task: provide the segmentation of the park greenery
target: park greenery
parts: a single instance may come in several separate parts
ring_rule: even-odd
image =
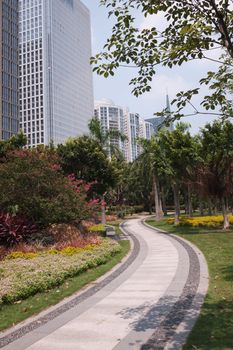
[[[91,59],[97,73],[106,76],[113,75],[119,66],[134,66],[137,70],[137,76],[130,81],[135,96],[150,91],[152,80],[159,65],[171,68],[189,61],[199,59],[214,60],[219,64],[216,72],[209,72],[199,83],[209,86],[210,96],[205,96],[201,104],[203,110],[196,109],[191,102],[193,96],[199,93],[199,88],[179,93],[173,103],[176,107],[175,112],[168,115],[167,111],[157,114],[168,116],[168,123],[183,116],[183,108],[188,104],[194,108],[194,114],[206,113],[224,117],[204,126],[196,136],[191,135],[188,124],[178,122],[171,131],[164,126],[149,140],[137,140],[141,151],[140,156],[131,163],[127,163],[117,144],[127,142],[126,137],[119,131],[103,129],[99,120],[95,118],[90,119],[88,134],[69,139],[62,145],[42,145],[28,150],[26,136],[22,132],[6,141],[0,141],[0,258],[1,262],[0,273],[1,284],[0,291],[1,329],[6,328],[75,292],[79,288],[98,277],[119,262],[129,250],[129,241],[117,242],[104,238],[106,217],[117,225],[117,220],[142,211],[156,214],[152,225],[183,236],[199,246],[207,256],[212,280],[209,294],[200,319],[193,333],[200,335],[203,329],[209,331],[213,348],[220,344],[221,332],[213,335],[210,328],[217,329],[218,318],[225,325],[229,318],[221,309],[232,315],[230,308],[232,269],[230,257],[232,250],[231,234],[233,203],[233,124],[228,120],[233,114],[231,98],[233,55],[232,28],[233,18],[232,5],[226,0],[177,1],[101,0],[116,21],[104,51]],[[134,11],[139,11],[145,16],[164,16],[166,27],[161,30],[155,27],[140,30],[135,26]],[[206,333],[200,337],[191,335],[188,345],[197,348],[205,343]],[[221,49],[220,59],[213,59],[210,53]],[[231,329],[227,326],[227,344]],[[221,288],[227,292],[218,293]]]
[[[90,123],[90,134],[70,139],[63,145],[38,146],[32,149],[23,148],[25,141],[22,133],[2,143],[2,156],[0,160],[0,180],[1,194],[0,203],[1,221],[0,244],[9,247],[22,242],[30,242],[35,233],[39,231],[47,232],[51,225],[70,224],[75,226],[82,231],[84,222],[92,219],[93,225],[97,223],[101,210],[106,207],[108,214],[114,214],[120,217],[140,211],[155,211],[157,220],[161,219],[170,210],[174,210],[174,224],[179,226],[181,210],[185,211],[190,218],[197,210],[202,215],[205,209],[210,215],[222,212],[223,218],[223,228],[228,229],[230,224],[228,215],[232,209],[233,152],[233,125],[228,121],[219,120],[205,126],[198,135],[192,136],[189,130],[189,124],[178,122],[173,130],[163,128],[149,140],[138,140],[141,148],[141,154],[133,163],[127,163],[119,149],[110,155],[108,145],[112,137],[122,137],[109,134],[110,138],[107,142],[101,126],[94,117]]]
[[[185,225],[174,226],[171,217],[157,221],[149,219],[148,224],[167,232],[178,235],[196,245],[204,254],[208,264],[209,274],[210,275],[208,292],[199,317],[182,350],[199,349],[199,350],[214,349],[220,349],[225,350],[232,349],[233,304],[232,302],[233,290],[233,283],[232,256],[233,248],[232,231],[223,231],[218,228],[224,219],[220,216],[212,217],[202,217],[198,218],[194,217],[190,219],[186,217],[181,217]]]

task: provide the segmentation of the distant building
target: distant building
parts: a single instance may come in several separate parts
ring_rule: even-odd
[[[52,140],[55,144],[62,143],[69,137],[75,137],[88,131],[88,120],[93,116],[93,88],[91,67],[89,61],[91,54],[91,35],[89,11],[80,0],[19,0],[19,15],[19,53],[20,75],[20,111],[21,127],[28,138],[28,145],[33,147],[39,144],[48,144]]]
[[[125,116],[128,118],[130,126],[130,132],[128,136],[129,137],[130,157],[129,161],[131,162],[135,160],[139,156],[141,152],[141,148],[137,140],[143,136],[140,132],[140,128],[141,120],[140,115],[136,113],[129,113]]]
[[[103,99],[95,102],[94,115],[100,120],[103,131],[106,132],[109,130],[115,130],[119,131],[126,136],[126,140],[122,141],[118,138],[110,140],[110,145],[117,146],[120,151],[121,151],[127,162],[131,162],[138,158],[142,151],[142,149],[138,141],[140,139],[150,139],[154,133],[153,125],[149,122],[145,122],[141,116],[137,113],[133,113],[126,109],[120,106],[116,106],[114,102],[107,99]]]
[[[103,99],[99,101],[96,101],[95,104],[94,115],[100,120],[103,131],[106,132],[109,130],[114,130],[119,131],[123,134],[125,134],[125,127],[124,112],[122,107],[118,106],[115,105],[113,101],[107,99]],[[119,138],[113,138],[109,141],[112,146],[116,146],[122,152],[125,157],[127,157],[126,153],[125,142],[120,140]]]
[[[154,117],[145,119],[145,121],[149,122],[153,125],[154,131],[154,133],[157,133],[161,127],[164,127],[169,130],[173,130],[173,123],[169,123],[171,124],[168,126],[165,125],[165,122],[167,117],[163,116],[161,117]],[[171,109],[170,104],[169,97],[170,96],[166,95],[166,106],[165,110],[168,117],[171,113]]]
[[[142,120],[141,125],[141,137],[146,139],[150,140],[154,134],[154,127],[152,123],[147,121]]]
[[[18,0],[0,0],[0,57],[0,111],[1,109],[0,118],[0,140],[6,140],[18,132],[19,130],[18,101]]]

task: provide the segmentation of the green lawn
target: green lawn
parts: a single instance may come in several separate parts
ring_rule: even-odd
[[[39,293],[22,301],[18,303],[12,304],[5,304],[0,307],[0,330],[3,330],[12,326],[19,322],[24,320],[29,317],[40,312],[48,307],[57,303],[63,299],[73,294],[79,290],[84,286],[89,283],[95,280],[99,277],[104,274],[112,268],[121,261],[123,257],[127,254],[130,248],[130,241],[120,241],[119,243],[122,247],[121,251],[112,257],[111,260],[104,264],[97,267],[89,270],[72,278],[67,279],[63,284],[58,287],[43,293]]]
[[[158,223],[153,220],[148,220],[147,223],[159,228],[178,235],[188,240],[196,245],[204,254],[208,263],[210,278],[210,283],[208,293],[199,318],[183,349],[186,350],[233,350],[233,231],[224,232],[219,230],[211,230],[200,228],[193,229],[188,227],[175,227],[166,223],[166,219]]]

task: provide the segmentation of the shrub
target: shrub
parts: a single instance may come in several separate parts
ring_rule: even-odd
[[[76,240],[80,237],[80,231],[76,226],[68,224],[52,224],[47,230],[49,236],[52,236],[55,242],[62,242]]]
[[[16,259],[31,259],[35,258],[39,256],[44,256],[48,254],[53,255],[59,254],[68,255],[78,254],[78,253],[94,249],[96,247],[102,243],[102,239],[100,237],[93,235],[89,235],[84,237],[86,238],[81,237],[71,240],[57,243],[50,247],[34,246],[24,244],[20,244],[11,249],[9,249],[7,253],[5,251],[5,255],[7,260]]]
[[[99,224],[97,225],[91,226],[89,229],[90,232],[95,233],[101,235],[103,235],[104,236],[106,232],[106,229],[104,225],[103,224]]]
[[[8,246],[12,246],[17,244],[22,241],[31,236],[36,232],[36,228],[34,224],[33,224],[24,217],[22,216],[11,214],[0,213],[0,245]]]
[[[40,226],[44,227],[54,223],[62,223],[79,222],[91,216],[97,204],[90,204],[87,199],[86,194],[89,188],[83,181],[76,181],[73,176],[64,177],[60,169],[56,155],[40,151],[41,150],[21,150],[8,153],[6,161],[0,164],[0,186],[1,190],[0,203],[0,210],[4,211],[11,212],[13,207],[16,208],[18,213],[26,216]],[[25,194],[30,193],[30,195]]]
[[[7,255],[6,258],[7,260],[16,259],[32,259],[36,257],[38,257],[39,254],[38,253],[34,253],[30,252],[26,253],[18,251],[14,251],[16,252],[13,252]]]
[[[222,226],[223,222],[223,216],[219,216],[221,215],[217,216],[213,216],[195,217],[181,217],[180,219],[179,226],[183,226],[200,227],[217,228]],[[167,223],[172,224],[174,224],[174,218],[169,218],[167,221]],[[233,224],[233,216],[229,216],[229,220],[230,224]]]

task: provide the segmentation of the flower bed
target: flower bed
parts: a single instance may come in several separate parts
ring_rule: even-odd
[[[11,253],[16,255],[7,257],[1,262],[0,273],[0,278],[1,282],[0,289],[0,304],[7,303],[12,303],[26,298],[39,292],[42,292],[59,285],[64,282],[67,278],[75,276],[88,269],[106,263],[110,258],[121,250],[120,245],[114,241],[102,238],[100,244],[94,245],[89,245],[83,248],[67,247],[52,253],[48,250],[43,252],[29,253],[22,253],[17,256],[17,252]],[[26,255],[31,253],[30,257]]]
[[[179,226],[183,226],[200,227],[217,228],[222,226],[223,222],[223,216],[219,216],[221,215],[217,216],[213,216],[195,217],[181,217],[180,219]],[[168,224],[174,224],[174,218],[169,218],[167,221]],[[233,216],[229,216],[229,220],[230,224],[233,224]]]

